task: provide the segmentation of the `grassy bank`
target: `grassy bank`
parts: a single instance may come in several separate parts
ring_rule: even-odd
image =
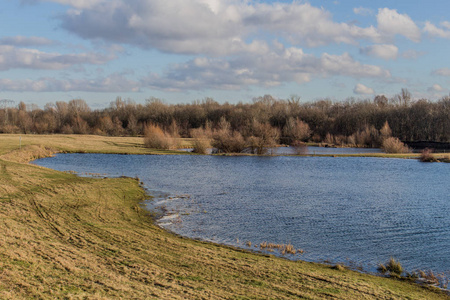
[[[271,256],[264,256],[214,244],[195,241],[175,236],[154,225],[150,216],[140,205],[145,196],[137,181],[129,178],[105,179],[80,178],[73,175],[19,162],[25,158],[49,154],[49,150],[44,150],[30,142],[25,149],[8,152],[14,148],[6,144],[0,134],[0,231],[0,299],[54,298],[95,299],[115,298],[132,299],[219,299],[223,298],[238,299],[270,298],[277,299],[299,298],[320,299],[446,299],[447,295],[433,288],[419,286],[403,280],[383,278],[313,263],[295,262]],[[65,149],[56,136],[45,137],[39,136],[38,143],[63,151],[71,151],[76,148],[88,152],[95,152],[95,145],[111,142],[108,138],[97,137],[96,142],[77,137],[78,143],[85,142],[87,148],[69,143],[72,148]],[[120,145],[128,141],[115,138],[113,146],[133,153],[136,147],[132,145],[128,151]],[[99,152],[107,152],[102,147]]]
[[[114,137],[90,135],[32,135],[4,134],[0,134],[0,155],[22,147],[38,145],[60,152],[87,153],[103,153],[126,154],[163,154],[180,153],[177,151],[167,151],[144,148],[143,137]],[[190,143],[185,139],[178,139],[179,147],[189,147]]]
[[[145,148],[143,137],[114,137],[90,135],[30,135],[8,134],[0,134],[0,155],[3,155],[22,146],[26,149],[27,146],[41,146],[41,150],[45,148],[52,152],[87,153],[103,153],[126,154],[185,154],[188,152],[160,150]],[[368,157],[391,158],[417,158],[421,155],[417,153],[389,154],[385,153],[356,153],[354,154],[306,154],[298,156],[348,157]],[[193,139],[178,139],[179,148],[193,148]],[[19,153],[15,152],[12,160],[25,162],[36,157],[28,157],[23,154],[30,152]],[[433,153],[433,155],[442,160],[450,160],[450,153]],[[224,154],[227,155],[249,155],[247,154]],[[319,144],[310,144],[313,146]]]

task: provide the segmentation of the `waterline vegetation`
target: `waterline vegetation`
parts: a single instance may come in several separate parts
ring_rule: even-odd
[[[19,153],[15,152],[13,156],[16,161],[21,156],[20,162],[26,162],[43,156],[37,153],[44,151],[50,153],[93,153],[116,154],[126,154],[151,155],[156,154],[160,155],[175,154],[182,154],[187,155],[189,152],[175,150],[163,150],[152,148],[145,148],[143,137],[115,137],[91,135],[66,135],[62,134],[42,135],[26,134],[28,135],[12,134],[0,134],[0,145],[2,146],[0,154],[9,152],[15,149],[19,149],[20,141],[23,149],[29,149],[29,147],[39,149],[35,151],[24,151]],[[303,147],[301,144],[297,155],[304,156],[329,157],[365,157],[388,158],[419,159],[420,154],[414,153],[399,154],[373,153],[337,154],[306,154],[301,152]],[[180,148],[193,148],[193,139],[180,138],[176,141]],[[450,162],[450,153],[439,153],[437,152],[432,155],[441,162]],[[33,157],[29,156],[33,152]]]
[[[169,233],[154,225],[151,214],[142,208],[141,204],[146,196],[137,179],[128,178],[101,179],[85,178],[24,163],[16,162],[52,154],[51,148],[69,152],[75,149],[86,152],[107,151],[100,146],[109,139],[101,141],[86,140],[84,146],[73,142],[62,145],[61,137],[39,137],[38,142],[48,145],[47,149],[34,145],[25,139],[26,147],[20,150],[10,144],[10,140],[0,136],[0,200],[2,204],[0,212],[0,227],[2,231],[0,254],[0,298],[167,298],[175,299],[196,298],[300,298],[321,299],[325,298],[348,299],[373,298],[447,299],[445,292],[429,287],[423,287],[410,282],[378,277],[347,270],[336,270],[329,266],[299,261],[295,262],[268,255],[260,255],[229,247],[187,239]],[[114,140],[109,151],[149,151],[145,148],[137,150],[131,143],[124,147],[119,140]]]

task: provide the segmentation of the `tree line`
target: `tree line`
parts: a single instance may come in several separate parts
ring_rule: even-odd
[[[293,96],[288,99],[276,99],[269,95],[254,98],[251,103],[221,104],[211,98],[207,98],[187,104],[168,104],[157,98],[147,99],[144,104],[138,104],[130,100],[124,100],[119,97],[106,108],[93,110],[83,99],[75,99],[67,102],[61,101],[46,104],[43,110],[35,105],[26,105],[22,102],[16,107],[0,107],[0,133],[51,134],[55,133],[70,134],[90,134],[116,136],[142,136],[150,124],[171,136],[184,137],[199,136],[199,130],[204,130],[203,134],[209,135],[230,134],[239,140],[241,135],[244,140],[253,137],[252,145],[256,148],[261,144],[261,139],[272,140],[277,143],[292,144],[309,141],[327,143],[337,145],[354,145],[364,147],[380,147],[383,140],[383,127],[391,136],[406,142],[421,141],[450,142],[450,97],[446,96],[436,102],[423,99],[413,101],[409,92],[404,88],[401,93],[390,99],[380,94],[369,100],[349,99],[335,103],[327,99],[310,102],[302,102],[299,97]]]

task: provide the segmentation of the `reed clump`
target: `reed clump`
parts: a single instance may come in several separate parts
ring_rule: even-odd
[[[399,276],[403,273],[403,268],[400,262],[392,257],[391,257],[387,263],[385,265],[381,264],[379,265],[378,270],[379,271],[382,273],[390,272],[390,275]]]
[[[425,149],[421,151],[421,153],[419,157],[419,160],[422,162],[439,162],[439,160],[432,154],[433,152],[433,150],[428,148],[425,148]]]
[[[341,264],[335,264],[337,265],[333,266],[333,269],[340,271],[345,271],[346,269],[346,267]]]
[[[448,276],[444,273],[435,273],[431,270],[426,271],[422,270],[418,270],[418,271],[413,273],[413,275],[423,281],[427,284],[437,286],[441,288],[446,289],[448,288],[449,280]]]
[[[304,253],[305,252],[301,249],[295,249],[295,247],[291,244],[281,244],[269,243],[265,241],[259,244],[261,250],[271,251],[275,250],[279,251],[282,255],[291,254],[291,255],[300,254]]]

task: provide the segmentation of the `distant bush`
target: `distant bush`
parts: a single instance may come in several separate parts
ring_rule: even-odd
[[[150,124],[146,126],[144,134],[144,143],[145,147],[149,148],[158,149],[168,150],[169,149],[174,148],[175,143],[170,135],[162,131],[162,130],[159,126],[151,124]]]
[[[296,142],[300,142],[308,140],[310,137],[312,132],[310,129],[309,125],[298,118],[294,119],[295,118],[291,117],[287,120],[286,124],[283,129],[283,136],[286,142],[291,145]]]
[[[276,128],[272,127],[269,123],[261,123],[254,120],[251,125],[249,131],[251,135],[247,139],[247,144],[249,148],[251,153],[261,155],[266,153],[268,148],[274,147],[278,144],[278,140],[280,135],[280,131]]]
[[[411,151],[408,146],[407,146],[397,138],[393,137],[389,137],[383,141],[382,147],[385,152],[388,153],[407,153],[411,152]]]
[[[392,133],[392,129],[391,131],[388,121],[386,121],[383,126],[380,130],[380,134],[381,138],[383,141],[388,138],[391,137]]]
[[[439,162],[439,160],[431,154],[433,153],[432,149],[426,148],[425,149],[421,151],[421,153],[419,157],[419,160],[422,162]]]
[[[232,130],[229,122],[222,117],[219,123],[219,127],[212,135],[213,140],[212,141],[212,146],[217,149],[218,152],[227,153],[239,153],[243,151],[246,147],[246,143],[243,136],[238,132]]]
[[[334,136],[332,134],[328,133],[327,132],[325,139],[324,138],[324,143],[330,145],[334,145]]]
[[[0,133],[20,133],[20,131],[21,131],[19,127],[12,125],[5,125],[0,127]]]
[[[217,149],[218,152],[227,153],[239,153],[243,151],[246,147],[246,143],[243,137],[239,132],[233,131],[225,132],[227,131],[216,131],[213,136],[212,146]]]
[[[361,129],[357,132],[354,135],[354,139],[359,147],[379,147],[380,145],[380,134],[379,132],[373,125],[369,126],[365,125],[363,129]]]
[[[210,131],[206,130],[202,128],[198,128],[196,129],[192,129],[190,133],[190,134],[193,139],[193,152],[196,153],[203,154],[207,154],[208,150],[211,146],[210,138],[211,134]]]

